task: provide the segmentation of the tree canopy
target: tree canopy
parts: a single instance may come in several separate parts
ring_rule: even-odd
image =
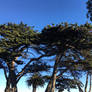
[[[89,31],[92,29],[92,25],[88,23],[78,26],[77,24],[73,24],[63,23],[56,25],[49,25],[43,28],[44,29],[40,32],[36,32],[32,27],[26,25],[21,22],[20,24],[16,24],[10,23],[0,25],[0,69],[1,67],[4,71],[4,72],[6,79],[6,87],[5,92],[9,92],[11,88],[14,89],[14,92],[17,92],[17,84],[22,77],[23,76],[28,73],[31,74],[30,80],[34,81],[34,76],[37,76],[42,78],[45,76],[49,77],[48,81],[44,81],[48,83],[46,90],[44,91],[47,92],[54,92],[55,88],[57,88],[60,92],[61,88],[62,90],[66,89],[74,88],[78,87],[80,91],[81,89],[81,82],[79,79],[80,75],[81,77],[82,72],[87,71],[92,69],[91,55],[92,51],[91,49],[92,47],[92,33]],[[41,76],[35,75],[36,73],[41,74]],[[70,78],[69,76],[65,77],[66,75],[70,75],[72,77]],[[22,68],[20,68],[20,66],[21,64]],[[43,71],[45,75],[42,74]],[[49,74],[47,73],[49,70]],[[36,54],[36,55],[33,54],[37,53]],[[53,65],[52,63],[53,61]],[[33,78],[32,76],[33,74]],[[63,89],[62,88],[63,85]]]
[[[55,56],[54,62],[55,61],[53,68],[52,77],[51,81],[49,83],[45,92],[54,92],[55,86],[55,82],[57,77],[55,76],[57,75],[59,66],[60,66],[61,70],[60,69],[61,73],[60,75],[62,76],[62,74],[68,71],[71,71],[73,75],[71,76],[74,76],[74,71],[76,75],[77,71],[78,73],[78,70],[82,70],[83,69],[79,67],[82,65],[89,64],[88,62],[84,62],[82,61],[87,61],[85,57],[85,60],[82,60],[82,56],[83,58],[84,56],[82,52],[85,50],[86,51],[91,49],[92,45],[91,38],[92,40],[91,36],[92,38],[90,31],[90,30],[92,27],[91,25],[87,23],[83,25],[78,26],[77,24],[73,24],[63,23],[61,24],[55,26],[55,25],[50,26],[52,25],[50,25],[46,26],[42,31],[41,35],[40,36],[40,50],[41,50],[46,54],[49,56]],[[68,53],[69,55],[69,56],[67,55]],[[61,62],[61,67],[60,65]],[[64,57],[65,55],[65,59]]]
[[[92,22],[92,0],[89,0],[86,2],[87,6],[87,10],[88,10],[87,14],[87,18],[89,18]]]

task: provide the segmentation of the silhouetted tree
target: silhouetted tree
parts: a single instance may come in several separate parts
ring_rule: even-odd
[[[36,92],[37,87],[40,87],[38,86],[43,87],[45,83],[45,81],[42,76],[38,73],[37,73],[28,78],[27,83],[28,86],[31,86],[32,84],[33,91],[31,92]]]
[[[23,24],[22,22],[19,24],[13,24],[11,23],[0,25],[0,63],[3,63],[3,67],[6,80],[6,87],[5,92],[10,92],[11,87],[13,90],[13,92],[17,92],[17,84],[18,82],[21,78],[26,72],[25,71],[26,67],[33,61],[37,60],[37,57],[36,59],[34,58],[33,58],[27,62],[24,61],[26,60],[23,60],[24,57],[25,59],[27,56],[27,52],[30,50],[27,48],[32,48],[33,43],[35,39],[34,37],[35,33],[33,29],[34,28],[31,28],[25,24]],[[24,65],[24,67],[20,70],[22,71],[17,70],[19,69],[16,67],[20,65]],[[27,63],[25,65],[24,62]],[[22,58],[23,59],[20,59],[18,58]],[[38,59],[40,58],[39,56]]]
[[[65,54],[68,49],[69,51],[69,49],[75,53],[73,54],[77,57],[80,53],[81,56],[81,51],[85,49],[88,50],[86,49],[91,48],[92,44],[91,45],[89,41],[88,43],[88,36],[89,38],[88,34],[89,28],[84,25],[79,26],[75,24],[68,25],[67,23],[63,24],[62,24],[54,26],[53,25],[51,26],[49,25],[43,29],[41,34],[41,38],[40,43],[41,41],[40,49],[46,54],[49,56],[55,56],[55,60],[53,61],[55,61],[52,74],[51,81],[49,81],[48,85],[45,92],[54,92],[56,80],[57,79],[56,75],[58,71],[57,68],[58,70],[58,66],[61,60]],[[81,58],[79,59],[76,58],[77,62],[74,61],[74,60],[72,61],[76,63],[74,64],[72,65],[75,65],[77,63],[77,65],[80,60],[81,62]],[[70,61],[70,67],[69,67],[62,72],[64,72],[70,68],[72,64]],[[69,61],[68,59],[67,61]]]
[[[91,39],[92,41],[92,35],[89,30],[92,28],[92,26],[91,25],[87,23],[83,25],[78,26],[77,24],[73,24],[63,23],[59,25],[53,25],[51,26],[49,25],[43,29],[41,33],[34,32],[34,30],[26,25],[26,24],[21,23],[19,24],[15,24],[10,23],[6,24],[0,25],[0,61],[2,66],[3,64],[3,67],[6,79],[7,80],[5,92],[9,92],[11,87],[13,90],[14,88],[14,92],[17,92],[17,84],[18,82],[21,78],[23,76],[27,73],[33,73],[41,71],[47,71],[49,67],[45,62],[44,64],[45,59],[43,57],[47,58],[46,62],[47,61],[54,61],[54,65],[52,67],[53,70],[46,89],[45,92],[54,92],[56,83],[56,80],[61,78],[64,73],[70,72],[74,78],[76,78],[76,74],[80,75],[79,72],[80,69],[82,71],[83,69],[87,71],[89,69],[83,67],[87,65],[88,65],[90,69],[90,62],[87,62],[87,60],[84,54],[83,53],[84,50],[88,52],[88,50],[91,51],[90,49],[92,48],[92,44]],[[30,52],[30,60],[26,62],[23,58],[27,59],[28,57],[28,53]],[[23,65],[23,68],[19,72],[17,66],[20,66],[18,65]],[[39,53],[39,57],[35,56],[33,59],[31,55],[34,55],[34,53]],[[54,56],[53,60],[50,59]],[[80,88],[78,84],[79,90]],[[37,60],[38,62],[38,63],[36,62]],[[41,63],[39,62],[40,60],[41,62]],[[84,59],[81,58],[83,57]],[[25,62],[26,64],[23,63]]]

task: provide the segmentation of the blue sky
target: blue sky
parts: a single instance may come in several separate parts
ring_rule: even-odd
[[[0,0],[0,24],[7,23],[7,22],[20,23],[18,22],[23,21],[24,23],[29,25],[30,26],[36,26],[34,27],[38,30],[42,30],[41,29],[48,24],[52,24],[53,23],[57,24],[62,22],[66,22],[73,23],[83,24],[87,21],[89,21],[86,17],[87,10],[86,8],[86,4],[85,4],[87,0]],[[18,85],[20,86],[19,91],[20,92],[31,92],[27,87],[26,85],[25,87],[25,78],[22,78],[22,79],[19,83]],[[0,71],[0,78],[1,76],[0,81],[1,81],[0,84],[0,92],[4,92],[3,91],[5,85],[3,84],[6,82],[2,80],[5,80],[3,76],[3,71]],[[40,92],[45,92],[43,91],[44,89],[39,88],[37,92],[39,91]],[[2,77],[1,75],[2,73]]]
[[[20,23],[18,22],[22,21],[27,24],[31,26],[31,25],[36,27],[36,29],[41,29],[48,24],[50,24],[55,23],[55,24],[63,22],[75,23],[76,21],[79,24],[84,24],[88,19],[87,20],[86,15],[87,9],[86,11],[86,6],[85,2],[88,0],[1,0],[0,3],[0,24],[10,22]]]

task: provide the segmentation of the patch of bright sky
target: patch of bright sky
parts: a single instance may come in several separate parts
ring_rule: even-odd
[[[0,3],[0,24],[7,23],[7,22],[20,23],[18,22],[22,21],[26,24],[30,25],[31,26],[35,26],[35,29],[40,30],[45,26],[48,24],[53,24],[51,23],[57,24],[63,22],[74,23],[83,24],[87,21],[89,21],[86,17],[87,10],[86,9],[86,4],[85,4],[87,0],[1,0]],[[28,90],[27,86],[25,86],[25,78],[22,78],[19,83],[18,86],[19,92],[30,92],[32,91]],[[0,92],[4,92],[3,89],[4,91],[5,83],[5,78],[3,76],[3,72],[4,71],[0,70]],[[38,92],[44,92],[43,89],[44,88],[38,88],[40,89],[36,91]],[[74,91],[72,92],[76,92],[78,91]]]

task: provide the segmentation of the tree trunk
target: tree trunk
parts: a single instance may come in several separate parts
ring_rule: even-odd
[[[10,88],[9,87],[7,88],[6,86],[5,91],[6,92],[10,92]]]
[[[46,90],[44,91],[47,92],[54,92],[55,88],[56,81],[56,77],[58,64],[61,58],[61,55],[57,55],[56,57],[56,61],[55,62],[53,71],[51,79],[47,86]]]
[[[51,87],[52,83],[52,81],[50,80],[45,91],[46,92],[50,92]]]
[[[31,92],[36,92],[36,87],[37,86],[33,85],[33,91]]]
[[[10,87],[6,87],[4,92],[10,92]]]
[[[14,80],[13,76],[12,78],[10,77],[8,77],[7,84],[6,85],[5,92],[18,92],[17,89],[17,83],[15,81],[17,80]],[[12,81],[13,79],[14,81]]]
[[[7,80],[7,84],[5,90],[5,92],[17,92],[17,80],[15,70],[14,63],[13,61],[9,67],[9,75]]]
[[[6,84],[5,92],[10,92],[10,79],[9,78],[5,81],[7,81]]]
[[[83,92],[82,88],[78,85],[79,92]]]
[[[87,92],[88,80],[88,71],[87,73],[86,80],[85,87],[85,91],[83,92]]]
[[[91,85],[92,79],[92,75],[90,73],[90,83],[89,92],[91,92],[91,91],[92,83]]]
[[[16,84],[13,88],[12,86],[12,92],[17,92],[17,88]]]
[[[58,61],[56,61],[54,67],[52,78],[52,83],[50,92],[54,92],[55,88],[56,81],[56,77],[57,71]]]
[[[11,78],[10,76],[11,80],[11,86],[12,92],[17,92],[17,81],[15,72],[12,70],[11,73]]]

